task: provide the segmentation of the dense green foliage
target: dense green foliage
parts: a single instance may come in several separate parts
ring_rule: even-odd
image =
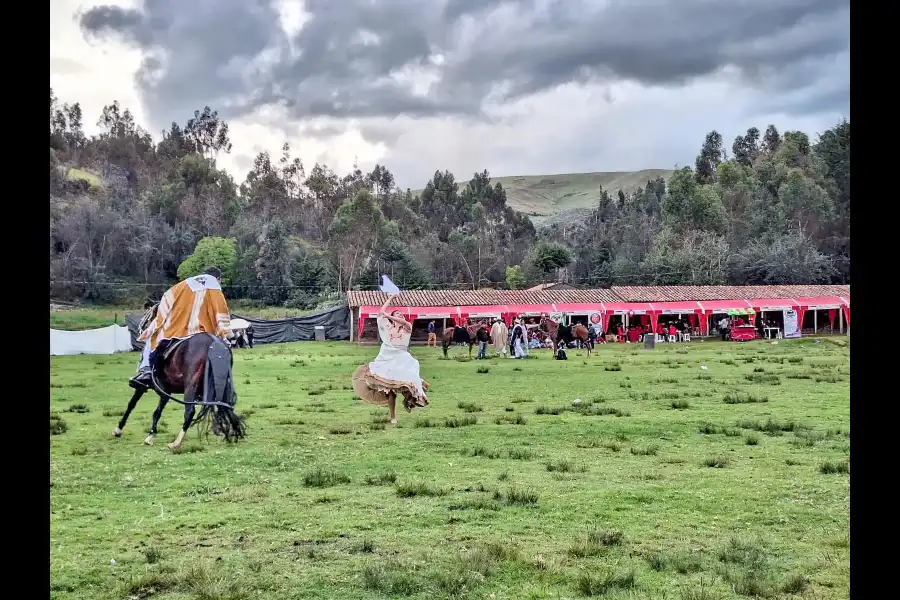
[[[756,128],[737,138],[727,159],[721,135],[713,131],[706,137],[694,169],[686,168],[634,190],[600,191],[597,206],[582,222],[536,229],[529,218],[509,206],[505,189],[484,171],[461,185],[452,173],[438,170],[420,193],[399,190],[390,171],[379,164],[368,174],[357,168],[342,177],[320,163],[307,170],[285,143],[279,158],[261,152],[241,184],[215,164],[217,155],[231,151],[227,124],[207,107],[181,126],[175,123],[155,142],[117,102],[105,107],[98,123],[103,133],[87,138],[79,105],[61,105],[50,91],[50,275],[52,296],[114,303],[123,293],[152,294],[215,259],[227,274],[229,295],[285,306],[310,307],[330,295],[377,285],[379,273],[389,273],[403,288],[524,286],[557,277],[585,285],[849,282],[850,241],[850,124],[843,122],[821,135],[815,144],[802,132],[780,133],[771,125],[762,137]]]

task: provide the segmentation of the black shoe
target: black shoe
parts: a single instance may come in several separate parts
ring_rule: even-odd
[[[137,390],[140,389],[146,390],[152,387],[151,371],[146,370],[137,374],[136,376],[129,380],[129,386]]]

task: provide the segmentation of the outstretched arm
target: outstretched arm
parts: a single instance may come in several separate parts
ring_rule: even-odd
[[[386,310],[389,305],[395,296],[393,294],[389,294],[387,299],[380,309],[379,314],[383,315],[387,315]]]

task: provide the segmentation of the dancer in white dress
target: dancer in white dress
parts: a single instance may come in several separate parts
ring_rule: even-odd
[[[391,295],[382,307],[377,318],[379,335],[382,342],[380,350],[375,360],[365,365],[361,365],[354,373],[352,379],[354,390],[359,398],[368,403],[389,407],[391,423],[396,424],[396,398],[398,394],[403,396],[404,407],[409,411],[416,407],[428,406],[427,390],[430,384],[421,378],[419,362],[411,356],[408,350],[412,330],[412,326],[399,311],[386,312],[392,299]]]

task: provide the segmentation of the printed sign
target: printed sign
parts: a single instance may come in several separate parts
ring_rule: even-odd
[[[783,338],[797,338],[801,337],[801,330],[800,325],[798,322],[798,315],[796,311],[792,309],[783,310],[783,317],[784,329]]]

